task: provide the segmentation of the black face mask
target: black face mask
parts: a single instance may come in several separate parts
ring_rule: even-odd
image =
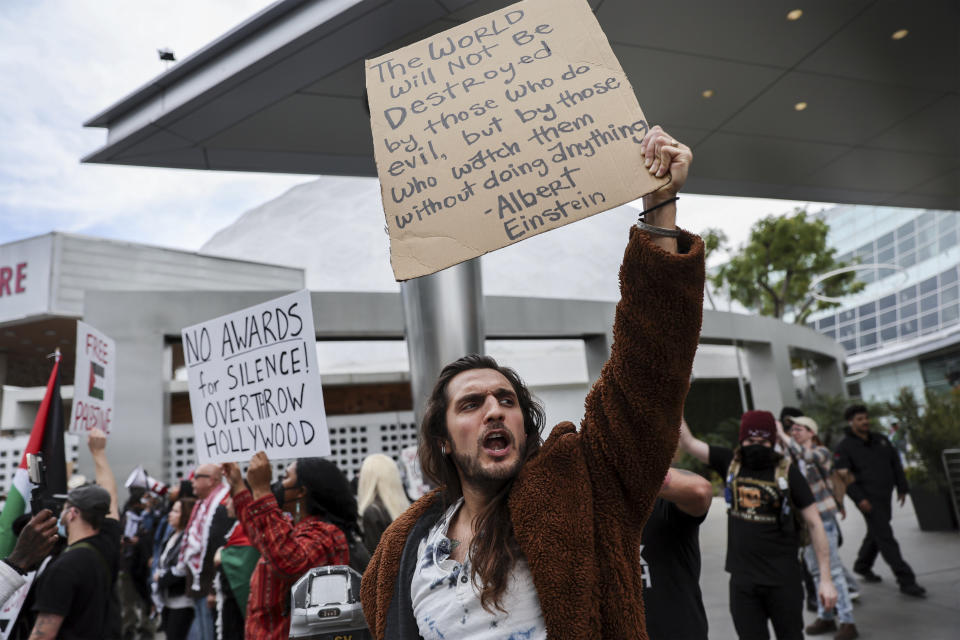
[[[744,466],[755,469],[762,469],[774,466],[777,460],[777,455],[773,448],[758,444],[752,445],[745,445],[741,447],[742,458]]]
[[[285,488],[283,485],[281,479],[272,483],[270,487],[271,491],[275,498],[281,510],[283,510],[285,501]]]

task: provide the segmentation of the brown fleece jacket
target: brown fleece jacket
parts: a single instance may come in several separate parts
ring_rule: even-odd
[[[682,411],[701,325],[704,272],[703,242],[686,232],[679,239],[680,255],[669,254],[651,243],[649,235],[632,227],[620,274],[621,298],[616,311],[611,356],[587,398],[585,415],[579,433],[569,421],[556,425],[539,453],[523,467],[512,489],[508,502],[516,539],[528,561],[550,639],[646,639],[639,552],[641,530],[650,513],[677,444]],[[396,602],[388,615],[397,585],[402,555],[415,524],[439,500],[436,491],[417,501],[386,530],[363,578],[361,593],[364,613],[374,638],[393,640],[405,635],[391,619],[398,615]],[[419,540],[410,540],[414,554]]]

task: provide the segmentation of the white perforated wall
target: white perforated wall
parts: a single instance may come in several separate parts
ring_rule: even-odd
[[[412,411],[338,416],[329,416],[327,420],[331,443],[331,458],[350,479],[358,474],[365,457],[372,453],[384,453],[398,460],[400,450],[411,444],[415,444],[417,430]],[[172,483],[188,476],[196,464],[193,427],[189,424],[169,425],[167,436],[167,465],[164,481]],[[279,476],[291,460],[274,460],[274,467]]]

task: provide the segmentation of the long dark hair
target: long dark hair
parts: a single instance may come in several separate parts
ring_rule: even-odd
[[[538,453],[542,444],[541,431],[546,419],[543,409],[514,370],[499,365],[493,357],[471,354],[447,365],[441,372],[430,396],[420,429],[418,458],[425,477],[441,487],[445,504],[450,505],[462,496],[462,488],[453,455],[445,455],[442,446],[448,435],[446,416],[449,401],[447,390],[450,381],[461,372],[477,369],[489,369],[497,371],[509,381],[516,395],[523,415],[526,440],[521,466]],[[508,508],[508,498],[516,477],[507,480],[493,496],[476,518],[476,532],[470,545],[471,577],[481,588],[480,595],[482,607],[490,612],[492,607],[505,612],[501,604],[511,570],[520,554],[514,535]]]
[[[346,534],[356,533],[358,526],[358,515],[356,499],[344,474],[332,461],[317,457],[297,458],[296,470],[298,486],[304,487],[307,491],[305,508],[307,512],[335,525]]]

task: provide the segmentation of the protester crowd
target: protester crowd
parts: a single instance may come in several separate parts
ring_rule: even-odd
[[[691,432],[682,417],[700,325],[703,284],[703,242],[675,227],[677,192],[685,182],[691,151],[656,127],[640,147],[652,174],[672,173],[670,187],[645,198],[646,218],[631,232],[620,275],[623,297],[617,308],[611,357],[587,399],[583,424],[560,423],[543,442],[544,411],[516,373],[487,356],[465,356],[441,371],[422,420],[418,457],[423,477],[438,489],[425,495],[409,495],[396,462],[382,454],[364,460],[355,491],[334,463],[322,458],[297,458],[274,480],[272,462],[260,451],[245,466],[202,464],[174,487],[133,487],[121,513],[103,433],[93,430],[87,438],[97,477],[70,490],[58,515],[43,510],[24,523],[16,547],[0,566],[0,596],[6,601],[31,571],[40,568],[8,638],[151,638],[162,631],[169,640],[278,639],[290,635],[292,586],[312,568],[345,564],[364,574],[360,595],[369,629],[374,638],[651,638],[655,640],[705,640],[709,633],[700,588],[699,530],[714,500],[711,482],[670,464],[683,451],[709,465],[723,480],[728,519],[729,612],[741,640],[768,638],[770,625],[779,640],[803,638],[804,574],[818,615],[806,634],[834,633],[838,640],[858,638],[852,603],[859,588],[838,557],[845,493],[867,521],[867,533],[853,568],[867,583],[881,580],[871,569],[878,554],[890,565],[904,595],[925,595],[901,554],[890,525],[892,490],[902,503],[908,490],[897,450],[871,429],[864,406],[847,410],[848,431],[833,453],[818,440],[818,424],[795,409],[744,413],[736,448],[709,445]]]

